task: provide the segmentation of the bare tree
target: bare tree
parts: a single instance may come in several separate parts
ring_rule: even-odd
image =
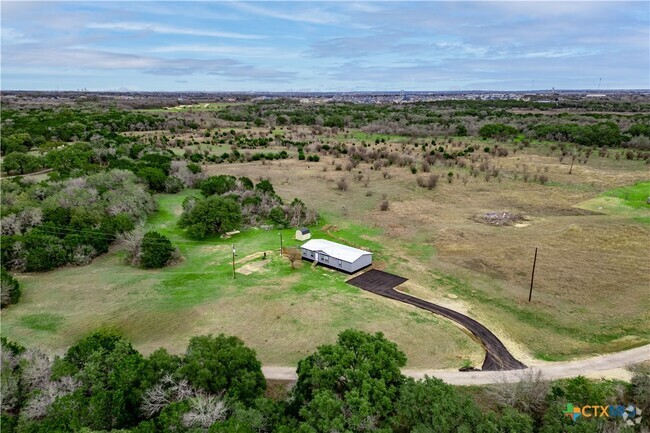
[[[27,401],[21,412],[27,419],[39,419],[45,416],[50,406],[58,397],[62,397],[75,391],[80,385],[79,381],[69,376],[65,376],[56,381],[47,381],[34,397]]]
[[[489,388],[489,393],[500,406],[505,407],[512,407],[537,419],[541,418],[547,406],[547,396],[550,390],[550,386],[549,382],[545,380],[539,370],[528,369],[522,372],[519,381],[511,383],[504,381]]]
[[[148,418],[153,417],[168,405],[172,403],[184,400],[195,396],[196,392],[185,379],[178,381],[174,380],[172,376],[167,373],[159,382],[155,384],[144,393],[143,400],[141,406],[141,412]]]
[[[144,230],[142,226],[137,226],[133,231],[122,233],[117,235],[117,241],[127,253],[129,261],[134,265],[139,263],[142,242],[144,235]]]
[[[48,384],[52,371],[52,362],[47,355],[36,348],[29,348],[21,355],[24,360],[24,365],[22,369],[21,379],[21,383],[27,392],[31,392],[43,388]]]
[[[432,174],[428,176],[427,181],[427,188],[430,189],[434,189],[437,185],[439,179],[439,175],[435,174]]]
[[[295,262],[300,260],[302,256],[302,255],[301,251],[297,248],[289,248],[285,250],[285,255],[289,260],[291,264],[292,269],[295,268]]]
[[[572,174],[572,169],[575,161],[577,157],[577,154],[573,152],[570,155],[571,159],[570,170],[569,169],[569,174]]]
[[[220,397],[203,393],[190,398],[190,411],[184,414],[182,420],[183,425],[188,428],[197,427],[207,429],[215,422],[225,420],[228,409],[226,404]]]

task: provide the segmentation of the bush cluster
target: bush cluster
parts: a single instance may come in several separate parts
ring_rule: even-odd
[[[133,173],[121,170],[114,170],[60,181],[44,181],[36,184],[5,180],[2,184],[3,193],[2,256],[3,265],[8,269],[24,271],[47,271],[66,264],[85,265],[98,255],[106,252],[118,234],[132,230],[137,222],[141,221],[155,209],[155,201]]]

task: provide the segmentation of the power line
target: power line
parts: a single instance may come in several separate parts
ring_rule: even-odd
[[[89,235],[113,242],[119,234],[112,234],[108,232],[102,232],[96,229],[75,229],[66,227],[36,226],[31,229],[58,236],[73,234],[82,234]],[[641,259],[646,259],[648,255],[638,255],[611,253],[591,250],[566,249],[543,247],[549,253],[570,253],[568,254],[582,253],[597,257],[603,256],[620,258]],[[194,246],[203,245],[208,245],[215,246],[215,240],[175,240],[169,239],[176,245]],[[452,254],[436,253],[433,257],[440,258],[455,258],[478,259],[484,259],[489,256],[488,254],[482,256],[459,254]],[[498,256],[505,259],[508,252],[502,250]],[[571,262],[581,261],[573,257]],[[517,251],[509,251],[510,254],[517,254]]]

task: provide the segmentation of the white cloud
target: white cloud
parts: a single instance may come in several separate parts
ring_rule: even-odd
[[[28,37],[23,33],[16,30],[12,28],[6,27],[2,27],[0,30],[0,38],[3,44],[19,44],[34,43],[38,41]]]
[[[297,10],[287,11],[287,12],[262,8],[249,3],[239,2],[230,3],[230,5],[242,11],[251,13],[271,18],[315,24],[334,24],[342,22],[342,17],[336,14],[331,13],[321,9]]]
[[[112,52],[79,47],[74,49],[63,49],[41,48],[37,47],[29,50],[18,49],[4,50],[3,63],[3,68],[8,66],[12,69],[28,67],[35,68],[43,67],[48,69],[61,68],[78,71],[99,70],[115,70],[119,71],[132,70],[152,75],[169,76],[187,76],[196,74],[219,75],[234,80],[256,79],[261,78],[271,81],[278,81],[287,80],[295,76],[295,72],[289,72],[246,64],[230,58],[210,59],[179,58],[169,59],[152,56],[145,56]],[[11,58],[11,65],[5,65],[5,58]]]
[[[143,32],[150,32],[155,33],[210,37],[221,38],[250,39],[261,39],[266,36],[229,32],[205,30],[191,28],[185,28],[162,25],[154,23],[134,22],[118,22],[98,23],[94,22],[86,25],[85,27],[91,29],[98,29],[120,31]]]
[[[156,53],[191,53],[217,55],[225,55],[237,57],[276,58],[280,57],[285,58],[294,57],[298,57],[298,53],[290,53],[277,48],[270,47],[242,46],[235,46],[196,44],[188,44],[184,45],[173,45],[161,46],[150,49],[149,52]]]

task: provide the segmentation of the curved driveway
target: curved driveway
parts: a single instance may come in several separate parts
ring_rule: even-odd
[[[523,369],[527,367],[515,358],[507,349],[503,343],[488,329],[477,321],[465,315],[455,311],[404,293],[397,291],[394,287],[404,281],[404,278],[378,270],[372,269],[346,282],[375,294],[406,303],[442,316],[454,321],[469,331],[480,344],[485,348],[486,354],[482,367],[482,371],[497,371]]]

